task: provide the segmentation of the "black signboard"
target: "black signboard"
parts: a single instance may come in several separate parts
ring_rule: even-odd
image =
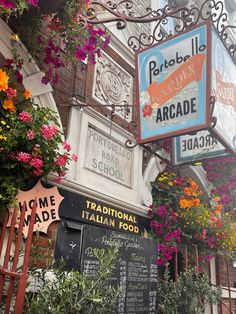
[[[135,234],[140,234],[149,228],[149,224],[150,220],[148,217],[142,216],[130,211],[126,211],[115,207],[108,203],[101,202],[98,200],[88,197],[72,192],[59,188],[59,192],[64,198],[61,203],[59,209],[59,217],[94,225],[101,227],[117,230],[123,232],[127,232]]]
[[[111,279],[111,284],[115,286],[119,285],[121,289],[121,293],[119,297],[117,308],[115,313],[122,314],[152,314],[156,313],[157,283],[157,268],[156,261],[157,257],[156,242],[152,240],[126,233],[121,233],[116,231],[103,228],[99,228],[91,225],[87,225],[83,227],[81,257],[81,271],[91,275],[98,269],[98,264],[97,260],[92,253],[92,248],[100,248],[107,249],[113,245],[117,245],[119,248],[119,258],[118,263]]]

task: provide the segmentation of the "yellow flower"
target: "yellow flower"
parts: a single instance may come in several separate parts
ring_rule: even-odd
[[[169,186],[173,186],[173,184],[170,180],[168,183]]]
[[[6,125],[6,122],[3,120],[1,120],[1,124],[4,125]]]
[[[29,99],[31,96],[31,95],[30,91],[26,89],[24,93],[24,95],[25,99]]]
[[[9,110],[13,112],[17,111],[16,110],[16,109],[14,105],[12,100],[10,99],[8,100],[4,100],[3,107],[4,109]]]
[[[5,72],[0,69],[0,91],[5,91],[8,87],[8,82],[9,78],[7,74],[5,73],[7,72]]]
[[[0,135],[0,140],[5,140],[6,142],[7,138],[7,137],[2,135]]]

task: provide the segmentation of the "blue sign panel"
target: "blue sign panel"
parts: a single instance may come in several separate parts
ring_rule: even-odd
[[[209,99],[208,76],[209,67],[208,52],[208,33],[211,24],[207,23],[180,35],[176,36],[150,48],[144,50],[136,54],[137,79],[138,93],[137,97],[139,116],[139,142],[143,143],[185,133],[192,130],[200,130],[209,127],[209,111],[207,106]]]

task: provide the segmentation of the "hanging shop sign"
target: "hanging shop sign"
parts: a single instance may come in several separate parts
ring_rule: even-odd
[[[132,155],[132,151],[126,148],[124,144],[119,142],[103,132],[92,125],[88,126],[86,145],[86,149],[85,168],[100,175],[127,187],[131,187],[132,161],[133,157]]]
[[[35,217],[34,231],[38,231],[47,234],[47,231],[51,223],[60,219],[58,214],[58,210],[61,202],[63,198],[58,191],[58,188],[56,187],[45,188],[39,180],[38,182],[31,190],[25,191],[19,191],[17,198],[17,203],[21,212],[23,208],[25,202],[26,204],[26,211],[24,219],[23,235],[26,238],[28,234],[29,225],[31,214],[32,209],[34,205],[35,199],[37,200],[36,219]],[[12,225],[11,224],[11,220],[12,216],[10,211],[9,219],[8,222],[8,226]]]
[[[172,139],[172,164],[177,165],[191,163],[201,161],[206,159],[219,157],[222,156],[227,155],[225,148],[208,130],[203,130],[205,131],[200,131],[193,135],[183,135],[176,137]]]
[[[212,46],[214,49],[212,52],[212,94],[216,96],[216,102],[214,108],[213,114],[217,119],[216,125],[213,129],[213,131],[217,137],[221,140],[224,145],[229,148],[232,152],[236,153],[236,66],[228,52],[225,46],[217,32],[213,26],[212,31]]]
[[[210,39],[211,23],[205,23],[196,28],[166,40],[161,43],[141,51],[136,54],[136,60],[138,96],[137,97],[139,117],[139,143],[144,143],[169,137],[179,135],[198,130],[205,129],[210,126],[210,115],[209,106],[210,90],[209,86],[210,72]]]

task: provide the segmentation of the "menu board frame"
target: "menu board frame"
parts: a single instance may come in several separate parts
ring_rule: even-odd
[[[98,266],[97,260],[91,253],[93,248],[99,248],[104,249],[116,245],[119,247],[119,255],[118,264],[116,267],[111,279],[111,285],[115,285],[120,287],[121,291],[118,302],[116,312],[118,314],[136,314],[137,311],[143,314],[155,314],[157,309],[157,293],[158,267],[156,263],[157,255],[156,243],[154,240],[145,238],[131,234],[123,233],[104,228],[97,227],[90,225],[83,226],[82,235],[80,261],[80,270],[88,274],[92,275]]]

